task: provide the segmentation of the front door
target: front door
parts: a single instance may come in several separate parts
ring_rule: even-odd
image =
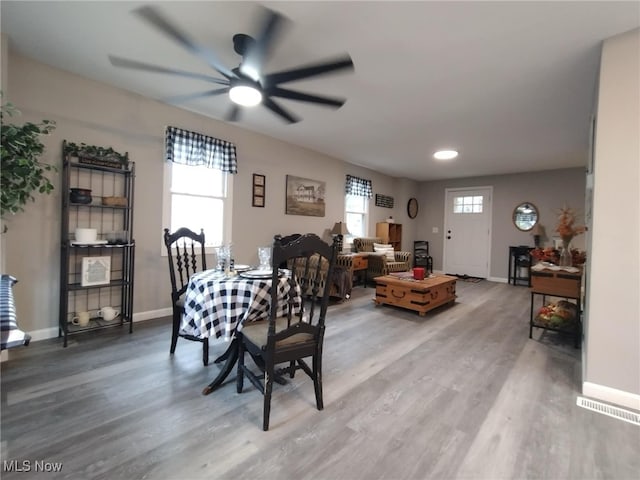
[[[446,189],[445,210],[445,222],[444,255],[443,264],[445,273],[456,275],[466,275],[474,277],[487,278],[489,274],[489,265],[491,238],[491,211],[492,187],[476,187],[460,189]]]

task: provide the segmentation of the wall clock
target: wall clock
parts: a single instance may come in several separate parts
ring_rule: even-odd
[[[418,211],[418,202],[416,198],[410,198],[407,205],[407,210],[408,216],[412,219],[416,218]]]

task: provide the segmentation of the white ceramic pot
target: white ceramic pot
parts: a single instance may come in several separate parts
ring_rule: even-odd
[[[93,228],[75,228],[75,241],[83,243],[91,243],[97,241],[97,229]]]
[[[107,307],[102,307],[102,309],[98,312],[98,316],[102,318],[107,321],[111,321],[115,319],[119,314],[120,312],[109,306],[105,306]]]

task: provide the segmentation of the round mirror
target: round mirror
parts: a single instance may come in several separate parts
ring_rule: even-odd
[[[513,221],[516,227],[517,228],[522,231],[531,231],[538,221],[538,211],[535,205],[529,202],[525,202],[515,207],[513,214]]]

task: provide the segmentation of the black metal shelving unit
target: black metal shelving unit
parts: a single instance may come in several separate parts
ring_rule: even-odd
[[[67,347],[68,335],[118,326],[123,327],[128,324],[130,334],[133,330],[133,304],[135,241],[133,237],[133,216],[135,173],[135,162],[127,162],[126,168],[115,168],[87,163],[66,154],[65,143],[63,143],[63,154],[61,239],[59,337],[63,337],[63,346]],[[108,258],[110,267],[104,282],[88,284],[82,281],[82,268],[83,258],[100,257]],[[74,237],[75,228],[97,228],[98,240],[105,241],[110,232],[122,232],[117,240],[104,244],[76,244]],[[92,189],[92,201],[88,204],[70,202],[70,188]],[[104,306],[111,306],[120,313],[115,319],[108,321],[98,316],[98,311]],[[72,320],[76,312],[90,311],[90,323],[85,326],[73,325]],[[103,197],[117,196],[126,198],[126,205],[103,205]]]

